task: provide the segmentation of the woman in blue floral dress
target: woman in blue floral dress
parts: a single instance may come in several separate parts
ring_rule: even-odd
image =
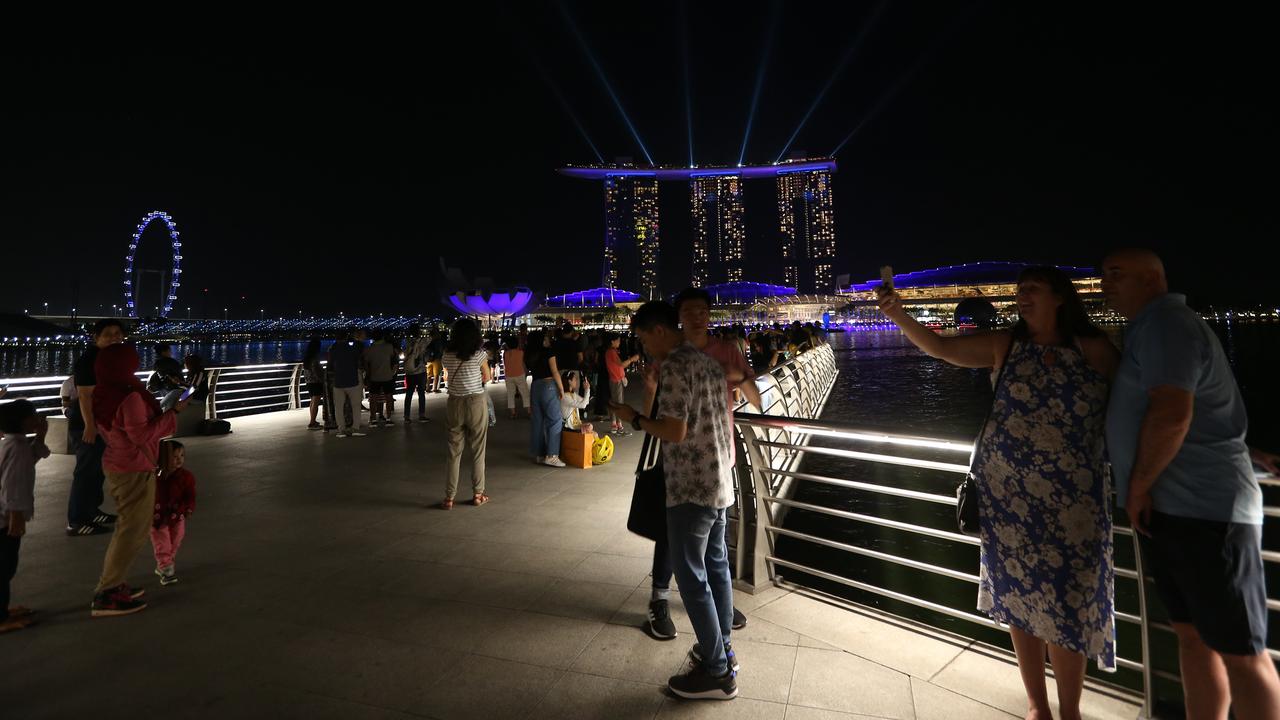
[[[992,411],[974,460],[981,521],[981,563],[978,609],[1009,626],[1028,700],[1028,718],[1051,718],[1044,672],[1046,651],[1055,672],[1061,718],[1078,719],[1086,660],[1092,657],[1105,671],[1115,668],[1115,626],[1109,477],[1105,466],[1104,423],[1109,383],[1119,357],[1114,347],[1090,321],[1070,279],[1055,267],[1024,269],[1018,280],[1017,302],[1021,319],[1011,330],[942,338],[907,315],[896,292],[880,291],[880,308],[925,353],[963,367],[993,367],[1000,379]]]

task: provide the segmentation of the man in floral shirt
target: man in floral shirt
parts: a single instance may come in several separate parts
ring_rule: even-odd
[[[628,405],[610,404],[621,420],[661,440],[666,489],[667,525],[670,553],[683,602],[698,641],[691,652],[695,661],[685,673],[670,678],[668,688],[678,696],[691,699],[731,699],[737,695],[735,665],[729,640],[733,616],[732,586],[725,540],[726,508],[733,503],[731,425],[727,414],[728,396],[726,378],[718,362],[684,340],[676,309],[661,301],[644,304],[634,316],[632,326],[648,354],[661,364],[656,419],[645,418]]]

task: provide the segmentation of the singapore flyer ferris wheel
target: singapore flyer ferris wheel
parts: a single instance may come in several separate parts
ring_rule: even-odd
[[[167,317],[176,301],[181,275],[182,246],[176,224],[171,216],[163,211],[156,210],[149,213],[139,222],[129,244],[126,259],[125,277],[123,282],[125,307],[130,318],[139,318],[139,310],[143,307],[141,294],[146,274],[160,274],[157,294],[162,297],[162,302],[157,302],[154,306],[159,317]],[[167,226],[172,250],[172,264],[167,273],[162,269],[147,270],[137,264],[138,250],[143,233],[150,224],[160,220]]]

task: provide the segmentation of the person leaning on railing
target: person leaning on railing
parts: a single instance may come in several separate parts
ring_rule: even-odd
[[[1127,319],[1123,354],[1107,416],[1108,448],[1117,485],[1118,504],[1125,509],[1150,559],[1152,576],[1176,634],[1188,718],[1225,718],[1229,710],[1238,718],[1280,718],[1280,678],[1267,651],[1267,599],[1262,552],[1263,492],[1251,464],[1275,472],[1277,457],[1247,446],[1247,411],[1226,356],[1211,328],[1186,303],[1186,296],[1170,293],[1162,261],[1151,251],[1132,249],[1114,252],[1105,260],[1102,287],[1109,306]]]
[[[1055,267],[1026,268],[1018,278],[1016,299],[1021,318],[1013,329],[944,338],[911,318],[894,289],[878,288],[879,308],[926,354],[965,368],[993,367],[999,372],[992,410],[975,452],[972,470],[979,500],[981,557],[978,609],[1009,626],[1029,706],[1028,717],[1052,718],[1044,676],[1046,646],[1054,670],[1062,719],[1079,718],[1086,660],[1093,657],[1104,670],[1115,668],[1115,624],[1109,479],[1105,466],[1104,426],[1109,382],[1117,367],[1118,352],[1089,319],[1070,279]]]

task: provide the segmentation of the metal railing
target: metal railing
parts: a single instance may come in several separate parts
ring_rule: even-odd
[[[819,418],[839,374],[831,346],[821,345],[816,348],[803,352],[771,369],[756,379],[756,387],[760,394],[763,414],[770,417]],[[736,501],[729,514],[728,545],[734,557],[736,582],[741,588],[750,589],[750,583],[745,581],[750,570],[747,564],[754,538],[748,532],[748,527],[753,524],[756,510],[754,486],[748,464],[739,462],[735,479]],[[801,460],[802,453],[790,450],[770,448],[766,455],[767,465],[780,471],[776,479],[782,483],[787,477],[781,473],[793,470]],[[744,457],[747,451],[740,427],[736,433],[738,445],[737,456]],[[737,411],[748,407],[744,401],[737,405]],[[797,438],[797,442],[806,442],[808,438]],[[780,433],[770,439],[779,439]],[[749,548],[741,553],[739,548]]]
[[[204,370],[208,393],[205,403],[205,417],[209,419],[228,419],[248,415],[309,407],[309,398],[305,390],[303,362],[291,362],[215,367]],[[59,390],[66,376],[47,376],[22,378],[0,379],[0,387],[7,387],[6,400],[24,398],[34,403],[41,414],[52,416],[62,412]],[[403,387],[404,373],[398,369],[394,381]],[[152,375],[151,371],[135,373],[143,383]],[[505,377],[500,363],[494,374],[499,380]]]
[[[912,467],[947,475],[956,481],[968,471],[972,442],[908,436],[855,428],[825,421],[773,417],[737,412],[736,425],[745,443],[755,497],[753,552],[739,554],[739,578],[749,577],[746,588],[784,584],[780,567],[976,625],[1004,630],[1008,627],[975,612],[920,598],[903,588],[891,589],[778,556],[779,537],[976,585],[979,575],[855,543],[838,541],[784,527],[783,517],[788,510],[802,510],[865,526],[872,526],[967,546],[979,546],[980,540],[951,530],[794,500],[789,483],[798,480],[896,499],[906,503],[922,503],[955,508],[955,495],[922,492],[880,483],[801,472],[793,456],[785,456],[788,468],[774,463],[780,451],[800,456],[826,456],[861,463]],[[1118,622],[1138,626],[1141,640],[1141,658],[1116,657],[1117,666],[1142,674],[1143,717],[1150,717],[1154,698],[1153,676],[1180,683],[1180,676],[1152,668],[1150,636],[1151,631],[1174,632],[1170,625],[1149,620],[1147,596],[1148,575],[1131,528],[1114,526],[1113,536],[1125,539],[1135,558],[1134,567],[1115,567],[1116,578],[1134,582],[1137,587],[1137,613],[1115,611]],[[819,436],[836,439],[851,447],[821,447],[810,444],[810,439]],[[1280,552],[1263,551],[1264,563],[1280,563]],[[1280,600],[1270,596],[1266,605],[1271,612],[1280,612]],[[1280,487],[1280,480],[1265,475],[1260,479],[1265,486]],[[1265,507],[1267,517],[1280,517],[1280,507]],[[1268,648],[1271,657],[1280,662],[1280,650]]]

